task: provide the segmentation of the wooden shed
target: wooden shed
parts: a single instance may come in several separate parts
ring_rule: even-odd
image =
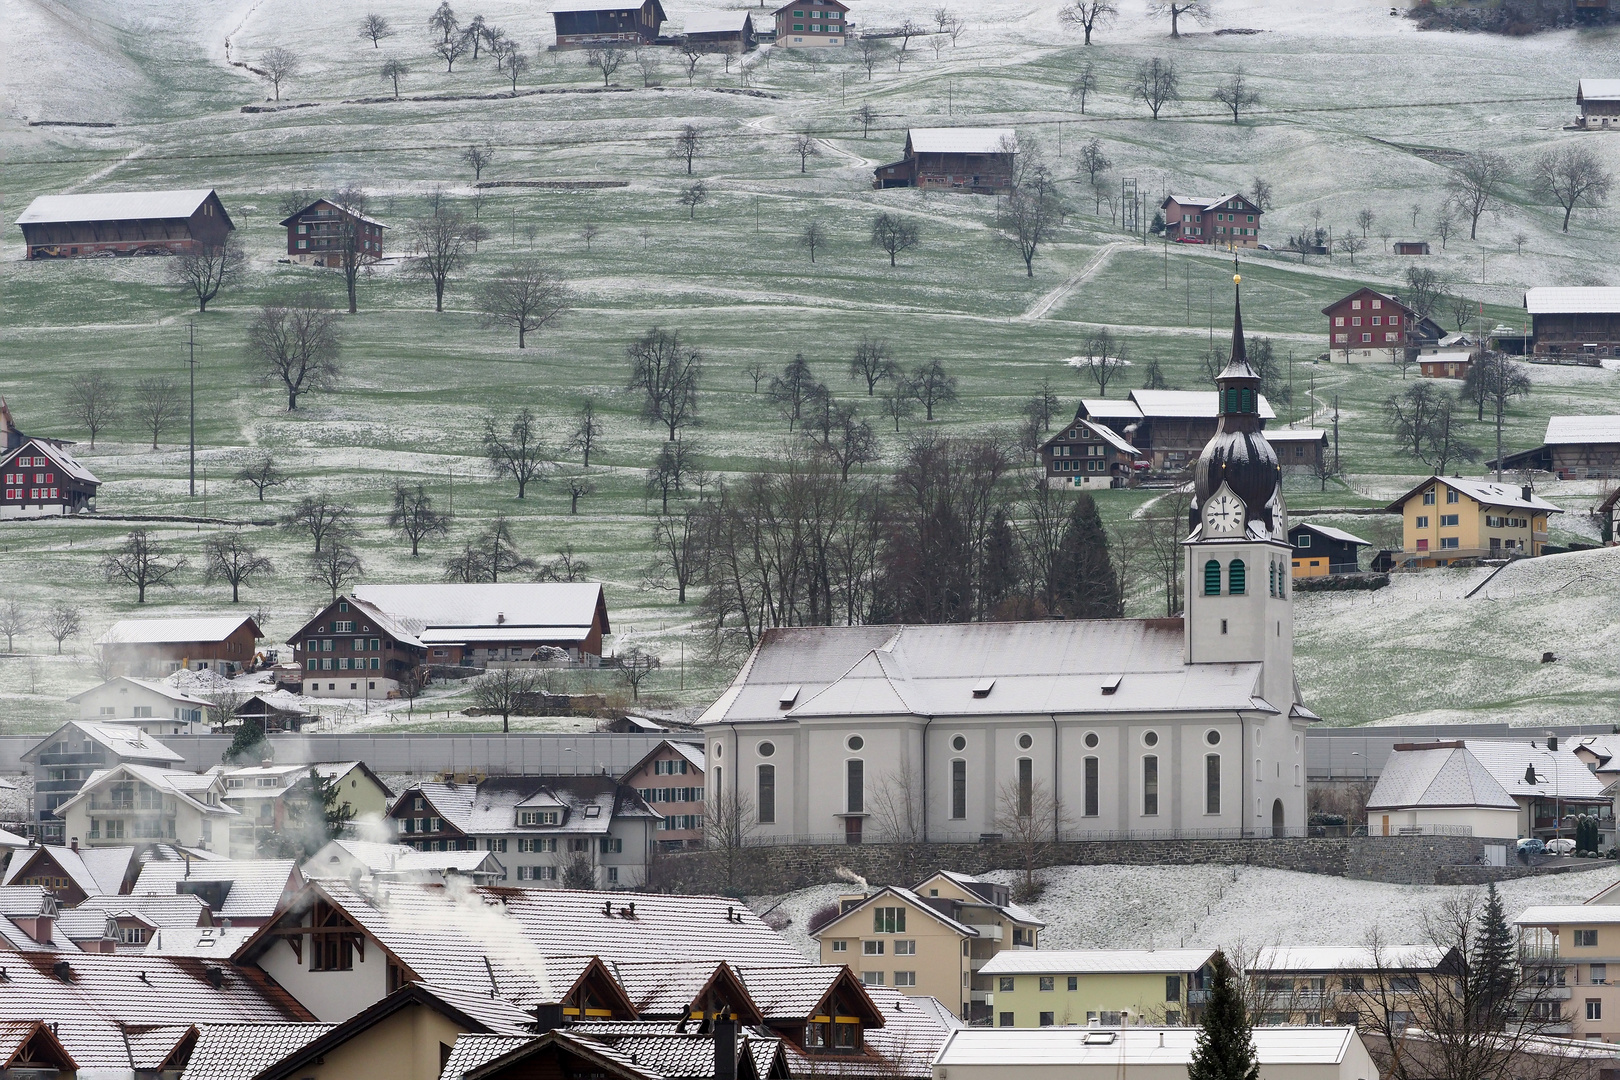
[[[1017,150],[1016,131],[1010,128],[915,128],[908,131],[902,160],[875,168],[874,188],[913,187],[987,194],[1001,194],[1011,191]]]
[[[655,43],[662,23],[668,18],[659,0],[644,0],[639,5],[630,0],[555,0],[551,7],[556,33],[556,50],[597,48],[605,45],[630,46]]]
[[[704,46],[717,53],[731,48],[740,54],[751,51],[757,47],[758,41],[750,14],[746,11],[731,10],[718,12],[693,12],[686,17],[682,35],[688,43]]]
[[[196,189],[176,191],[124,192],[37,196],[16,220],[24,235],[28,258],[93,257],[176,254],[222,245],[234,226],[214,189]]]

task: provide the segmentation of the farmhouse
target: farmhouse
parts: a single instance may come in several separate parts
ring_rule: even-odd
[[[1276,453],[1280,467],[1286,472],[1313,472],[1322,466],[1328,452],[1329,440],[1328,432],[1324,429],[1304,429],[1286,428],[1275,430],[1265,430],[1264,435]]]
[[[24,234],[28,258],[179,254],[222,245],[234,226],[217,195],[211,188],[179,191],[129,192],[37,196],[17,220]]]
[[[1451,477],[1435,477],[1423,482],[1385,509],[1403,516],[1403,550],[1395,555],[1399,565],[1410,567],[1446,566],[1459,559],[1542,555],[1547,537],[1548,515],[1563,511],[1533,494],[1531,488]]]
[[[1578,81],[1576,100],[1581,124],[1591,127],[1608,127],[1620,122],[1620,79],[1611,78],[1593,79],[1583,78]]]
[[[914,128],[908,130],[903,159],[876,168],[874,188],[911,187],[970,192],[980,194],[1001,194],[1011,190],[1017,147],[1016,131],[1010,128]]]
[[[107,723],[121,722],[153,735],[206,732],[206,711],[211,703],[202,698],[187,694],[163,680],[155,680],[118,677],[66,700],[78,705],[81,719]]]
[[[1219,403],[1216,391],[1134,390],[1124,400],[1082,399],[1076,418],[1110,428],[1147,457],[1148,476],[1180,474],[1195,461],[1203,448],[1215,434],[1219,423]],[[1256,417],[1262,430],[1266,421],[1276,417],[1265,395],[1258,395]]]
[[[1329,349],[1343,355],[1357,354],[1370,358],[1375,351],[1392,352],[1405,346],[1418,321],[1418,314],[1393,296],[1363,287],[1322,309],[1328,321]]]
[[[688,43],[701,45],[717,52],[733,48],[738,54],[752,51],[758,44],[749,12],[732,10],[717,12],[692,12],[687,15],[682,35]]]
[[[427,651],[417,636],[388,614],[352,595],[341,595],[290,637],[295,662],[303,671],[302,693],[309,697],[386,698],[400,693],[402,684],[413,688]]]
[[[360,263],[374,263],[383,256],[383,231],[389,227],[352,209],[325,198],[321,198],[279,222],[287,231],[287,256],[295,262],[320,266],[341,267],[352,249]]]
[[[706,800],[704,788],[705,759],[702,745],[663,741],[621,777],[621,782],[636,791],[637,795],[661,816],[657,826],[657,842],[660,850],[669,851],[702,846]]]
[[[573,662],[596,663],[602,654],[604,636],[612,632],[600,583],[502,583],[496,584],[420,584],[359,586],[353,593],[354,599],[382,612],[419,639],[433,665],[485,666],[492,662],[524,662],[546,660],[545,650],[563,650]]]
[[[639,5],[627,0],[555,0],[551,8],[555,26],[556,50],[595,48],[604,45],[626,45],[651,44],[657,39],[660,27],[667,17],[659,0],[644,0]]]
[[[1260,430],[1259,377],[1247,363],[1240,315],[1234,315],[1234,356],[1204,400],[1216,411],[1216,429],[1196,464],[1191,533],[1184,542],[1188,613],[1179,619],[777,628],[766,631],[734,681],[697,721],[708,740],[709,799],[752,802],[761,839],[838,835],[851,845],[896,831],[881,810],[902,790],[916,793],[916,831],[923,841],[970,842],[1000,833],[1009,815],[1049,817],[1063,837],[1181,832],[1283,835],[1304,825],[1303,736],[1315,716],[1302,703],[1294,680],[1286,514],[1276,456]]]
[[[1359,548],[1370,546],[1370,542],[1345,531],[1328,526],[1302,521],[1289,528],[1289,539],[1294,550],[1292,559],[1291,576],[1295,578],[1324,576],[1358,572]]]
[[[1473,361],[1473,353],[1466,351],[1439,351],[1420,355],[1417,361],[1422,378],[1465,379]]]
[[[1216,198],[1192,197],[1169,195],[1161,204],[1166,235],[1172,241],[1187,243],[1224,245],[1228,247],[1255,247],[1258,243],[1258,233],[1262,210],[1240,194],[1235,193]]]
[[[181,669],[198,671],[213,670],[228,676],[248,669],[255,661],[256,642],[264,636],[252,617],[227,616],[165,619],[127,619],[116,622],[96,643],[103,661],[111,674],[141,677],[162,677]]]
[[[1122,436],[1104,424],[1086,422],[1078,417],[1039,447],[1038,453],[1046,472],[1048,486],[1056,487],[1124,487],[1132,482],[1138,463],[1145,469],[1147,455],[1134,447]]]
[[[4,478],[0,492],[0,519],[49,515],[68,515],[93,512],[100,481],[68,452],[63,441],[25,435],[17,428],[6,402],[0,397],[0,476]]]
[[[776,46],[798,48],[841,47],[846,44],[850,24],[848,18],[849,6],[839,0],[817,0],[812,3],[789,3],[774,11]]]
[[[1551,416],[1541,447],[1502,457],[1502,469],[1533,469],[1556,473],[1560,479],[1602,479],[1620,477],[1620,415]],[[1496,465],[1494,460],[1486,464],[1493,469]]]
[[[1524,307],[1532,319],[1533,355],[1556,357],[1603,357],[1620,356],[1620,287],[1537,287],[1527,290],[1524,296]]]

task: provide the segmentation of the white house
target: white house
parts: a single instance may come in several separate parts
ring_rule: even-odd
[[[79,706],[80,719],[108,723],[126,723],[152,735],[206,733],[208,701],[185,693],[165,681],[124,676],[115,678],[67,700]]]
[[[1128,1072],[1132,1080],[1185,1080],[1200,1031],[1195,1027],[1143,1027],[1115,1028],[1077,1027],[1014,1028],[965,1028],[952,1033],[933,1061],[933,1080],[1116,1080]],[[1252,1036],[1261,1080],[1375,1080],[1379,1073],[1355,1027],[1255,1027]]]
[[[406,845],[334,838],[306,860],[301,868],[306,879],[378,880],[441,883],[452,877],[462,877],[477,885],[503,884],[507,876],[505,868],[494,853],[487,851],[421,851]]]
[[[1304,732],[1316,717],[1304,706],[1294,679],[1289,545],[1277,457],[1262,433],[1257,376],[1246,361],[1239,313],[1232,361],[1218,378],[1220,409],[1216,433],[1198,459],[1190,534],[1184,542],[1188,600],[1183,618],[772,629],[767,631],[733,683],[697,722],[708,742],[710,816],[733,804],[749,807],[762,837],[821,836],[856,844],[868,836],[963,842],[1005,832],[1008,817],[1048,817],[1061,836],[1188,833],[1277,834],[1305,827]]]
[[[57,808],[56,813],[64,822],[67,841],[87,846],[122,845],[130,841],[161,841],[183,847],[218,850],[227,844],[229,824],[240,815],[224,801],[225,785],[222,776],[169,770],[125,762],[93,773],[75,795]]]

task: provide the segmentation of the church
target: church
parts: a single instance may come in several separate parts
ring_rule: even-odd
[[[710,821],[736,816],[753,843],[791,837],[829,842],[973,842],[996,839],[1294,835],[1306,825],[1304,732],[1318,718],[1304,705],[1293,673],[1291,547],[1278,458],[1262,432],[1259,376],[1246,360],[1240,301],[1235,307],[1232,357],[1218,377],[1219,425],[1197,461],[1185,557],[1187,609],[1181,618],[777,628],[766,632],[731,685],[697,721],[706,738]]]

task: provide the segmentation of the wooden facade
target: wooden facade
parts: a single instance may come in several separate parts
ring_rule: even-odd
[[[563,0],[552,7],[556,38],[555,49],[562,50],[595,48],[606,45],[629,46],[652,43],[657,39],[660,27],[667,17],[659,0],[646,0],[638,5],[620,0]]]
[[[1406,256],[1426,256],[1431,254],[1430,245],[1425,241],[1394,241],[1394,254]]]
[[[212,670],[228,676],[252,668],[257,652],[257,643],[264,635],[252,618],[242,618],[232,629],[216,634],[183,635],[188,640],[180,640],[172,635],[159,634],[155,636],[121,630],[124,626],[139,627],[145,620],[133,620],[117,623],[97,644],[104,664],[111,676],[164,677],[182,668],[195,671]],[[167,620],[153,620],[160,626]]]
[[[1219,245],[1230,247],[1255,247],[1258,243],[1259,228],[1263,212],[1243,195],[1235,193],[1219,198],[1167,196],[1161,204],[1166,236],[1174,242]]]
[[[1587,313],[1549,313],[1532,315],[1533,354],[1537,356],[1560,357],[1620,357],[1620,312],[1594,312]]]
[[[222,245],[234,226],[216,192],[186,192],[126,193],[78,196],[47,196],[36,199],[18,220],[26,245],[26,258],[105,257],[128,255],[171,255]]]
[[[16,446],[0,454],[0,519],[41,516],[67,516],[94,511],[99,480],[79,463],[60,445],[52,441],[22,436]]]
[[[1417,329],[1417,314],[1395,297],[1362,287],[1321,310],[1327,319],[1329,350],[1342,355],[1358,355],[1367,359],[1380,352],[1391,353],[1412,343],[1411,334]]]
[[[1465,379],[1472,364],[1472,355],[1465,352],[1439,352],[1418,356],[1418,363],[1421,376],[1426,378]]]
[[[1325,429],[1286,429],[1266,430],[1264,434],[1276,453],[1280,467],[1286,472],[1313,472],[1319,469],[1329,452],[1328,433]]]
[[[779,47],[801,48],[842,47],[847,43],[850,24],[848,18],[849,6],[839,0],[815,0],[815,2],[790,3],[774,11],[775,29],[775,45]]]
[[[984,128],[909,129],[902,159],[876,168],[874,172],[874,188],[912,187],[983,194],[1004,194],[1012,189],[1017,149],[1016,132],[1012,129]]]
[[[1146,455],[1136,449],[1120,435],[1101,423],[1089,423],[1077,417],[1039,447],[1038,454],[1050,487],[1106,488],[1126,487],[1131,483],[1138,463],[1146,466]]]
[[[697,45],[716,53],[721,53],[730,50],[740,55],[754,50],[759,44],[749,13],[732,10],[718,13],[689,13],[682,37],[690,44]]]
[[[290,637],[295,660],[303,670],[302,693],[308,696],[381,699],[398,695],[401,683],[416,679],[416,672],[427,656],[424,647],[412,637],[401,632],[376,611],[345,596],[340,596]]]
[[[373,263],[383,258],[383,231],[389,227],[323,197],[278,223],[287,230],[287,255],[292,261],[319,266],[342,267],[351,249],[361,263]]]
[[[1319,526],[1306,522],[1300,522],[1289,528],[1289,540],[1293,550],[1291,561],[1291,576],[1295,578],[1324,576],[1359,572],[1359,549],[1370,543],[1341,530]]]
[[[1620,124],[1620,79],[1582,79],[1578,82],[1576,102],[1581,122],[1587,127],[1610,127]],[[1607,10],[1607,0],[1576,0],[1578,10],[1590,9]]]

